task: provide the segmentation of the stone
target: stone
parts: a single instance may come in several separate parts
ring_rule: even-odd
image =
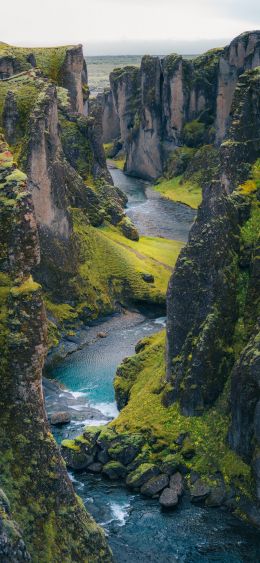
[[[170,477],[170,483],[169,487],[175,492],[178,497],[182,495],[184,491],[182,475],[178,472],[175,473],[175,474]]]
[[[127,477],[126,482],[127,486],[131,488],[137,489],[141,487],[148,481],[153,477],[157,476],[161,473],[158,467],[152,464],[148,463],[141,463],[136,470],[130,473]]]
[[[98,331],[97,336],[98,338],[102,338],[102,339],[107,337],[109,335],[105,332],[101,332],[103,331],[99,332]]]
[[[97,462],[93,462],[95,463],[92,463],[87,467],[88,471],[89,471],[93,473],[100,473],[102,470],[102,463]]]
[[[52,425],[62,425],[70,423],[71,420],[71,416],[69,412],[56,412],[58,413],[53,413],[51,416],[50,421]]]
[[[165,488],[160,496],[159,501],[160,504],[163,508],[168,509],[173,508],[177,506],[179,501],[179,497],[178,496],[174,490],[168,487],[166,488]]]
[[[110,479],[115,480],[123,478],[126,476],[127,472],[126,468],[119,462],[113,461],[111,461],[104,465],[102,469],[102,473]]]
[[[154,281],[154,276],[151,274],[146,273],[142,273],[142,279],[147,283],[153,283]]]
[[[167,457],[166,455],[166,457],[161,465],[161,471],[166,474],[171,475],[178,471],[180,466],[179,462],[177,462],[174,455],[169,454]]]
[[[164,474],[160,474],[160,475],[153,477],[142,486],[140,491],[143,495],[147,496],[152,497],[158,493],[163,489],[168,486],[169,480],[169,479],[168,475]]]
[[[210,489],[210,493],[205,502],[206,506],[213,507],[217,507],[221,506],[224,502],[226,498],[226,489],[223,480],[219,479],[218,479],[216,485],[211,485]]]
[[[211,490],[210,486],[201,479],[197,479],[194,484],[190,487],[191,501],[192,502],[194,503],[204,501],[209,495],[211,491]]]

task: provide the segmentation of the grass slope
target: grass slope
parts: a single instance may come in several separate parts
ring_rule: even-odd
[[[164,197],[171,200],[183,203],[195,209],[197,209],[200,204],[202,200],[202,191],[200,187],[196,184],[189,181],[182,181],[182,176],[178,176],[168,180],[164,179],[157,184],[153,188],[154,190],[159,192]]]
[[[120,372],[124,376],[118,374],[115,379],[115,388],[122,387],[129,393],[129,402],[122,410],[116,420],[108,425],[120,433],[130,433],[143,432],[147,437],[147,454],[151,461],[162,460],[169,455],[178,462],[182,462],[188,467],[207,477],[219,470],[223,474],[226,484],[235,483],[241,491],[249,494],[251,473],[249,467],[232,451],[227,447],[227,433],[229,425],[229,419],[226,408],[228,389],[226,389],[218,403],[201,417],[186,417],[181,414],[177,402],[168,407],[163,406],[162,398],[165,387],[165,330],[144,340],[145,346],[143,350],[123,363],[120,367]],[[175,453],[176,447],[174,442],[180,434],[189,431],[189,437],[184,442],[181,452]],[[185,459],[185,452],[191,449],[195,451],[194,457],[190,460]]]

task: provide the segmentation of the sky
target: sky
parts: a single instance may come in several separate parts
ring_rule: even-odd
[[[0,41],[23,46],[38,46],[83,43],[85,54],[91,55],[142,54],[164,54],[175,51],[185,54],[200,53],[209,48],[226,44],[235,36],[246,30],[260,29],[260,0],[56,0],[3,0],[1,7],[0,32]]]

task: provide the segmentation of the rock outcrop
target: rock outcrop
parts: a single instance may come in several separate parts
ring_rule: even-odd
[[[147,56],[143,57],[140,70],[133,67],[127,67],[115,70],[110,76],[111,94],[106,93],[103,118],[106,140],[112,141],[118,136],[124,145],[127,157],[125,169],[127,173],[149,179],[155,179],[163,174],[169,157],[176,147],[183,145],[194,147],[207,143],[220,144],[224,138],[230,121],[230,112],[234,93],[239,76],[245,71],[259,66],[260,56],[260,31],[243,33],[233,40],[229,46],[222,49],[214,49],[190,61],[178,55],[169,55],[162,59]],[[105,124],[108,116],[112,116],[115,112],[120,122],[120,135]],[[111,99],[114,103],[114,109],[111,108]]]
[[[36,67],[42,70],[43,74],[68,90],[70,95],[70,100],[73,111],[83,113],[84,105],[88,98],[87,75],[87,70],[86,63],[84,58],[82,45],[78,45],[50,48],[31,48],[33,49],[16,47],[2,43],[0,45],[0,79],[5,79],[22,72],[24,72]]]
[[[39,248],[36,222],[31,194],[28,190],[26,176],[16,167],[8,147],[1,137],[0,171],[1,185],[0,212],[1,236],[0,274],[1,290],[1,361],[0,365],[1,387],[0,409],[1,425],[1,483],[9,500],[12,517],[21,528],[11,534],[12,524],[8,526],[9,512],[8,503],[2,494],[0,504],[1,529],[0,534],[0,553],[3,561],[29,561],[31,555],[32,561],[56,561],[65,559],[69,561],[110,561],[110,555],[103,534],[79,502],[74,492],[58,449],[48,427],[43,400],[41,375],[46,351],[46,316],[39,284],[33,281],[31,274],[33,266],[39,262]]]
[[[178,401],[184,414],[193,416],[202,414],[219,399],[226,385],[231,381],[230,409],[231,415],[231,425],[229,433],[229,443],[245,462],[251,464],[256,484],[255,495],[256,505],[244,509],[253,521],[259,525],[259,411],[260,390],[259,385],[259,285],[260,281],[259,268],[259,158],[260,150],[259,127],[259,68],[240,75],[233,98],[233,105],[230,112],[231,120],[226,139],[220,147],[220,177],[204,189],[203,200],[195,223],[191,230],[187,246],[181,253],[168,287],[167,356],[167,377],[170,387],[165,395],[166,404]]]

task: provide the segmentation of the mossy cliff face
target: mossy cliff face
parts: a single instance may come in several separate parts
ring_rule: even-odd
[[[5,79],[9,77],[36,67],[42,70],[43,74],[56,83],[69,91],[71,105],[73,110],[81,113],[83,112],[84,104],[88,97],[87,80],[87,71],[85,59],[84,60],[82,45],[47,48],[25,48],[15,47],[1,42],[0,47],[0,79]]]
[[[166,405],[177,400],[184,414],[193,416],[201,414],[215,403],[226,385],[231,384],[230,407],[231,425],[229,435],[229,443],[247,463],[251,464],[255,480],[253,491],[255,503],[248,511],[250,518],[259,525],[259,447],[258,408],[260,393],[258,377],[259,335],[258,319],[259,313],[259,228],[260,224],[259,193],[259,141],[257,136],[259,107],[259,69],[245,73],[239,79],[231,112],[232,120],[226,140],[220,148],[220,179],[205,188],[203,200],[197,219],[190,233],[188,244],[179,257],[168,288],[167,307],[168,316],[167,329],[167,379],[171,387],[165,394]]]
[[[233,40],[230,45],[222,49],[213,49],[189,62],[176,54],[167,56],[161,60],[157,57],[143,57],[140,70],[130,73],[127,68],[118,69],[111,74],[110,80],[112,97],[114,101],[114,108],[120,122],[120,139],[124,146],[127,156],[125,168],[128,173],[148,179],[156,179],[164,173],[169,157],[178,146],[198,147],[206,143],[220,143],[225,136],[230,120],[230,112],[234,93],[239,76],[247,70],[256,68],[260,63],[260,31],[243,33]],[[114,136],[106,141],[113,141]]]
[[[88,515],[76,497],[57,447],[48,427],[43,401],[41,376],[46,350],[46,318],[40,287],[32,278],[31,270],[39,260],[39,250],[36,224],[31,194],[28,190],[26,177],[15,165],[8,147],[1,137],[1,195],[0,202],[1,224],[0,288],[1,308],[1,362],[0,366],[1,382],[1,450],[0,461],[1,485],[7,497],[2,494],[0,505],[1,530],[0,535],[0,558],[8,557],[8,561],[27,561],[31,555],[32,561],[110,561],[110,555],[102,532]],[[5,537],[7,537],[7,552],[5,548]]]

